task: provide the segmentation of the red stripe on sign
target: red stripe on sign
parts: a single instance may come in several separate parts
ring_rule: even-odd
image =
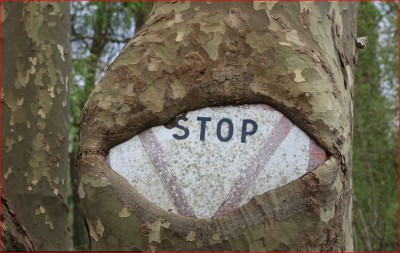
[[[152,163],[158,174],[179,214],[190,217],[196,217],[194,212],[192,208],[187,201],[186,197],[182,189],[179,185],[177,178],[172,169],[172,167],[167,160],[164,152],[157,138],[151,129],[149,129],[138,135],[138,136],[152,162]]]
[[[327,159],[327,156],[325,150],[315,143],[316,142],[310,139],[309,150],[309,159],[308,164],[307,171],[310,171],[318,167],[324,163]]]
[[[237,180],[235,184],[213,217],[221,216],[239,207],[240,203],[242,200],[243,196],[248,190],[264,168],[278,148],[287,136],[293,126],[292,122],[283,115],[278,124],[274,128],[271,132],[266,140],[261,147],[249,168],[245,170],[241,177]]]

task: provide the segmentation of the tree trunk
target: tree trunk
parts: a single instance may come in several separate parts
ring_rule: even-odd
[[[68,250],[68,233],[66,195],[66,186],[68,171],[68,127],[69,105],[68,85],[69,65],[69,3],[56,3],[2,3],[2,88],[2,134],[3,138],[2,161],[3,180],[2,207],[2,250],[8,251],[23,250]]]
[[[352,109],[353,80],[356,57],[356,22],[357,2],[269,2],[195,3],[156,3],[146,24],[125,47],[91,94],[83,112],[80,131],[81,135],[79,160],[80,182],[80,194],[94,250],[229,251],[352,251],[351,176]],[[183,113],[205,107],[243,104],[268,104],[281,112],[317,142],[328,153],[328,161],[296,180],[252,198],[247,204],[219,218],[198,219],[172,213],[155,206],[109,166],[106,157],[110,149],[151,127],[165,124]]]

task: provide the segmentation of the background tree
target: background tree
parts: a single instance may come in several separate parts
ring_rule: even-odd
[[[356,74],[355,97],[354,152],[353,164],[354,194],[355,249],[359,251],[398,251],[397,219],[398,207],[398,176],[397,145],[398,141],[397,128],[397,110],[398,62],[397,58],[398,50],[397,24],[398,20],[398,6],[396,2],[384,2],[377,4],[363,1],[360,5],[358,20],[358,36],[368,36],[368,49],[360,52],[358,66]]]
[[[68,35],[70,27],[69,13],[70,13],[69,3],[14,3],[6,2],[1,4],[2,18],[2,118],[2,188],[2,250],[10,251],[21,250],[67,250],[68,225],[67,220],[68,209],[66,202],[67,196],[66,189],[68,170],[68,133],[69,99],[68,83],[69,75],[69,42]]]

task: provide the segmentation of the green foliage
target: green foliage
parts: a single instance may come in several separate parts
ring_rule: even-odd
[[[74,144],[71,148],[73,153],[77,153],[77,129],[82,108],[95,84],[99,79],[101,74],[126,43],[132,37],[137,27],[142,25],[149,9],[149,4],[138,2],[117,2],[113,3],[105,2],[74,2],[72,5],[72,32],[71,37],[72,53],[72,73],[71,102],[72,118],[71,135]]]
[[[398,166],[397,155],[397,92],[396,88],[397,82],[397,6],[393,9],[392,3],[380,3],[381,7],[369,2],[361,2],[358,19],[358,36],[368,36],[368,49],[359,52],[359,61],[356,74],[355,91],[355,105],[353,159],[354,206],[355,240],[355,251],[397,251],[397,217],[398,205],[397,180],[398,176],[397,171]]]
[[[79,206],[79,199],[77,196],[77,177],[73,168],[78,149],[78,143],[79,139],[78,132],[80,117],[84,105],[87,100],[90,93],[106,68],[124,46],[134,34],[136,27],[140,27],[144,22],[145,18],[149,11],[151,4],[139,2],[73,2],[71,11],[72,31],[71,35],[72,61],[71,103],[70,142],[69,152],[71,169],[70,181],[71,191],[69,194],[68,202],[70,210],[71,235],[72,233],[71,244],[73,250],[88,250],[88,236],[84,227],[84,219]]]

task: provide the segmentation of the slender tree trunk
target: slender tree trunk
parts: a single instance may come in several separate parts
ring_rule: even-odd
[[[356,21],[357,3],[343,2],[267,2],[195,3],[156,3],[146,24],[127,45],[91,94],[84,110],[80,130],[81,136],[79,160],[80,192],[93,250],[226,251],[347,251],[353,250],[351,203],[351,161],[353,80],[356,55]],[[245,205],[222,217],[210,219],[197,219],[171,213],[156,206],[146,199],[123,178],[111,169],[106,160],[107,154],[111,148],[151,127],[165,124],[182,113],[210,106],[226,105],[253,104],[266,103],[282,112],[324,148],[329,156],[325,163],[302,177],[283,186],[255,197]]]
[[[69,64],[69,3],[7,3],[2,3],[2,120],[2,169],[3,173],[2,178],[3,191],[2,196],[2,250],[10,251],[19,250],[68,250],[68,233],[66,195],[66,186],[68,171],[68,127],[69,105],[68,86]]]

